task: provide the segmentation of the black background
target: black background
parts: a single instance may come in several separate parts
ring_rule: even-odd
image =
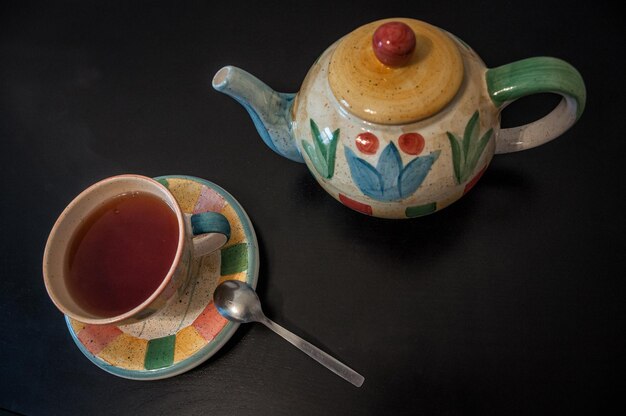
[[[540,1],[241,2],[147,2],[1,3],[0,8],[0,137],[1,149],[0,342],[0,408],[27,415],[77,414],[282,415],[517,414],[599,412],[618,400],[617,376],[623,377],[625,319],[624,250],[624,127],[624,25],[620,14],[595,2]],[[393,15],[419,18],[451,31],[473,46],[490,68],[534,55],[558,56],[574,65],[583,74],[588,90],[587,109],[578,123],[559,139],[538,148],[515,154],[496,156],[480,183],[461,201],[431,216],[403,221],[372,219],[343,207],[320,188],[304,166],[284,159],[264,146],[242,106],[209,87],[212,75],[226,63],[242,67],[280,91],[296,92],[310,66],[328,45],[359,25]],[[63,319],[47,297],[41,275],[41,259],[47,235],[60,212],[82,189],[103,178],[121,173],[194,175],[213,181],[231,192],[249,213],[259,238],[261,263],[258,290],[268,316],[331,353],[367,377],[360,390],[333,375],[261,325],[242,326],[228,344],[207,362],[180,376],[152,383],[115,378],[91,364],[73,344]],[[548,94],[520,100],[502,112],[504,127],[529,122],[548,112],[559,100]]]

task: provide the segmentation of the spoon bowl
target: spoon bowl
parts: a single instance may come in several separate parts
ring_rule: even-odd
[[[220,314],[230,320],[235,322],[242,323],[257,322],[265,317],[262,311],[260,301],[255,291],[249,286],[243,282],[236,280],[227,280],[218,286],[214,293],[214,302]]]

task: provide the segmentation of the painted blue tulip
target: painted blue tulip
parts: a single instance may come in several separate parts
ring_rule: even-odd
[[[379,201],[396,201],[407,197],[414,193],[423,181],[440,154],[439,150],[432,152],[428,155],[417,157],[405,165],[404,167],[399,152],[394,143],[390,142],[382,152],[375,167],[363,159],[358,157],[350,148],[345,147],[345,153],[350,169],[352,178],[363,194]]]

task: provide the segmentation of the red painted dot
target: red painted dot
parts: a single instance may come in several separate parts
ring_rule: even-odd
[[[365,154],[369,154],[370,155],[375,154],[378,149],[379,145],[379,141],[377,137],[372,133],[368,132],[365,132],[358,135],[356,139],[356,145],[359,151]]]
[[[425,141],[422,135],[415,133],[408,133],[402,134],[399,138],[399,146],[402,151],[408,154],[412,155],[416,155],[420,154],[423,150],[425,145]]]

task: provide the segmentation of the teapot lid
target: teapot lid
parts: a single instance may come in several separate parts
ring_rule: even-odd
[[[427,23],[412,19],[398,18],[381,20],[367,24],[355,30],[341,39],[333,54],[329,65],[328,79],[330,87],[335,97],[346,110],[364,120],[381,124],[404,124],[420,120],[437,113],[452,100],[462,83],[464,70],[462,58],[454,41],[443,31]]]

